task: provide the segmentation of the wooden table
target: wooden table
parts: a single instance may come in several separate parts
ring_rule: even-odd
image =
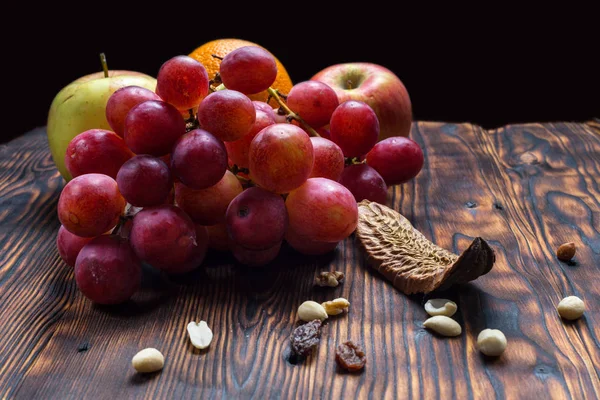
[[[287,248],[269,268],[253,271],[235,264],[232,257],[211,253],[202,270],[171,281],[147,269],[143,289],[131,302],[119,307],[92,306],[77,290],[72,271],[59,257],[54,243],[59,225],[55,210],[63,182],[53,164],[42,128],[0,147],[0,397],[29,399],[102,398],[391,398],[464,399],[481,398],[592,399],[600,397],[600,126],[599,122],[516,125],[488,132],[471,124],[415,123],[412,136],[425,150],[425,167],[415,180],[390,190],[389,203],[435,243],[458,253],[477,235],[489,240],[498,259],[492,271],[471,284],[438,294],[458,303],[456,318],[464,330],[458,338],[438,337],[423,328],[425,296],[405,296],[367,266],[351,236],[331,256],[302,257]],[[321,301],[342,296],[351,301],[350,314],[331,319],[324,327],[321,344],[314,355],[302,364],[290,365],[288,339],[294,325],[297,306],[306,299]],[[369,363],[361,374],[349,374],[336,369],[334,346],[349,338],[364,342]],[[483,357],[475,348],[476,337],[483,328],[499,328],[508,337],[508,350],[498,359]],[[164,371],[147,376],[138,375],[130,365],[132,355],[144,347],[157,347],[167,356]],[[216,335],[207,351],[195,351],[187,339],[186,323],[204,318]],[[567,295],[577,295],[587,302],[584,318],[567,324],[558,317],[555,305]],[[312,285],[316,272],[326,270],[344,270],[347,281],[337,288],[317,289]],[[579,246],[574,263],[562,263],[555,258],[556,247],[570,240]]]

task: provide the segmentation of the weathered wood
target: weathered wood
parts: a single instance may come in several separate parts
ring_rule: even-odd
[[[56,204],[63,183],[50,158],[44,130],[36,130],[0,148],[0,398],[307,398],[599,398],[600,388],[600,124],[595,122],[512,126],[488,132],[469,124],[417,123],[411,135],[425,150],[425,167],[415,180],[390,190],[389,202],[431,241],[458,254],[474,237],[481,236],[495,249],[497,260],[493,270],[473,283],[424,297],[403,295],[368,266],[350,237],[332,254],[320,257],[301,257],[286,247],[273,265],[263,270],[249,270],[234,263],[231,256],[211,253],[203,270],[172,280],[146,269],[144,288],[131,302],[119,307],[93,307],[77,290],[71,269],[60,260],[54,244],[57,231]],[[288,362],[288,337],[293,328],[297,305],[308,299],[322,301],[342,296],[351,300],[350,314],[331,318],[323,329],[322,343],[315,354],[303,364],[293,365]],[[455,300],[460,308],[454,318],[463,326],[463,334],[456,338],[441,338],[421,328],[427,317],[422,305],[428,298],[439,295]],[[364,342],[368,363],[360,375],[339,372],[334,361],[334,346],[348,338]],[[498,359],[484,357],[475,348],[476,335],[484,328],[500,328],[507,336],[509,349]],[[157,347],[167,356],[163,372],[141,377],[130,366],[131,357],[143,347]],[[188,342],[185,326],[192,319],[205,319],[216,335],[208,351],[197,351]],[[583,318],[573,323],[564,323],[554,309],[561,298],[573,294],[585,299],[587,310]],[[339,288],[315,288],[312,284],[317,270],[344,270],[347,279]],[[555,249],[565,241],[574,241],[579,248],[573,264],[557,261]]]

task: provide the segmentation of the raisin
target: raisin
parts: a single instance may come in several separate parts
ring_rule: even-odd
[[[352,341],[348,341],[339,345],[336,350],[336,360],[339,366],[347,370],[352,372],[361,370],[365,366],[366,362],[366,357],[365,353],[363,349],[360,345],[356,344]]]
[[[315,319],[294,329],[290,339],[291,341],[292,352],[299,356],[306,357],[311,353],[313,348],[319,344],[321,332],[321,320]]]

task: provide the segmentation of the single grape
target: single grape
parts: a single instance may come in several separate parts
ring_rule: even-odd
[[[156,91],[163,100],[173,105],[179,110],[188,110],[198,106],[203,99],[207,96],[209,89],[209,81],[208,74],[204,66],[196,60],[188,56],[180,55],[172,58],[164,63],[159,70],[157,77],[157,86]]]
[[[235,258],[242,264],[253,267],[263,266],[266,265],[275,259],[279,253],[281,247],[282,241],[267,249],[259,250],[248,249],[236,244],[231,244],[231,250]]]
[[[338,144],[343,151],[346,157],[354,157],[363,155],[368,153],[377,142],[380,128],[378,119],[372,108],[363,101],[349,100],[340,104],[332,114],[330,122],[330,132],[331,140]]]
[[[156,206],[167,202],[169,196],[173,187],[173,180],[168,165],[160,159],[156,157],[148,155],[137,155],[124,163],[117,175],[116,179],[120,192],[129,203],[135,206],[140,207]]]
[[[109,97],[105,111],[107,120],[112,130],[120,137],[124,137],[124,126],[126,117],[129,111],[135,106],[149,100],[162,100],[157,94],[150,90],[139,86],[126,86],[117,90]]]
[[[123,139],[113,132],[101,129],[92,129],[83,132],[74,137],[70,142],[65,153],[65,165],[70,174],[74,177],[90,173],[97,173],[107,175],[115,179],[120,167],[134,155],[124,142]]]
[[[85,174],[77,177],[68,182],[63,189],[60,195],[57,208],[59,220],[69,232],[81,237],[93,237],[101,235],[116,225],[124,211],[126,204],[125,200],[119,191],[117,183],[113,178],[103,174]]]
[[[87,237],[80,237],[75,235],[68,231],[62,224],[58,232],[56,242],[59,255],[67,265],[74,267],[75,265],[76,259],[79,253],[84,246],[94,238]]]
[[[343,171],[339,182],[351,191],[358,203],[365,199],[385,205],[387,202],[387,186],[384,180],[376,170],[366,164],[347,165]]]
[[[223,84],[229,89],[236,90],[245,94],[255,94],[268,89],[275,80],[277,75],[277,67],[276,62],[272,54],[260,47],[256,46],[243,46],[227,54],[221,62],[219,71]]]
[[[179,137],[185,133],[186,129],[185,122],[180,113],[175,107],[170,104],[163,101],[149,100],[134,106],[129,112],[125,120],[124,131],[125,144],[136,154],[148,154],[156,156],[163,156],[171,152],[172,147]]]
[[[230,239],[228,235],[226,223],[221,223],[219,224],[212,225],[205,227],[207,228],[209,240],[208,245],[209,248],[219,251],[226,251],[230,250]]]
[[[204,260],[208,249],[209,240],[207,227],[197,224],[195,225],[196,239],[196,245],[189,259],[181,264],[173,264],[171,268],[168,269],[168,273],[175,274],[187,273],[199,267]]]
[[[227,170],[222,179],[213,186],[205,189],[196,190],[188,187],[181,183],[175,183],[175,201],[177,205],[187,213],[194,222],[204,225],[213,225],[225,222],[225,217],[227,209],[230,203],[243,189],[241,184],[234,174]]]
[[[344,169],[344,164],[345,162],[343,153],[340,147],[330,140],[320,137],[311,137],[310,139],[313,145],[314,157],[314,164],[311,172],[310,177],[322,177],[337,181],[338,181]]]
[[[198,120],[202,128],[208,131],[223,141],[234,141],[240,139],[249,132],[256,119],[256,110],[251,100],[245,95],[240,92],[233,90],[220,90],[209,95],[203,100],[198,109]]]
[[[142,273],[140,261],[135,255],[126,239],[116,236],[103,235],[95,238],[85,245],[80,252],[75,265],[75,278],[78,288],[87,298],[96,303],[109,305],[122,303],[130,299],[136,291],[140,288]]]
[[[275,110],[267,103],[262,101],[258,101],[254,100],[253,103],[254,106],[257,111],[262,111],[266,113],[274,120],[275,118]]]
[[[285,234],[285,239],[292,248],[302,254],[309,255],[320,255],[328,253],[334,250],[338,246],[339,242],[321,242],[308,239],[300,236],[294,231],[288,227],[288,228]]]
[[[293,86],[287,97],[286,101],[289,108],[296,113],[309,125],[314,128],[319,128],[328,124],[334,111],[339,106],[339,101],[336,93],[331,87],[324,83],[317,81],[304,81]]]
[[[310,175],[314,161],[314,154],[311,140],[307,133],[300,128],[291,124],[274,124],[265,128],[257,134],[251,143],[249,153],[249,167],[252,180],[265,189],[277,193],[286,193],[302,185]]]
[[[249,168],[249,153],[250,145],[255,136],[263,129],[270,125],[273,125],[275,122],[273,118],[263,111],[257,110],[256,113],[256,119],[249,132],[241,138],[235,141],[225,142],[227,153],[231,161],[239,167],[242,168]]]
[[[423,166],[424,161],[424,157],[422,149],[416,142],[409,138],[403,137],[390,137],[377,143],[370,152],[366,155],[367,164],[376,170],[383,178],[388,186],[395,185],[404,183],[412,179],[419,173]]]
[[[258,187],[251,187],[239,194],[230,204],[226,213],[226,220],[229,236],[235,244],[251,250],[262,250],[267,249],[282,241],[287,227],[288,219],[284,200],[281,196]]]
[[[196,227],[188,215],[178,207],[170,205],[163,205],[154,207],[145,208],[134,216],[130,236],[131,246],[138,257],[142,260],[161,270],[176,273],[191,260],[196,249]]]
[[[349,236],[356,227],[358,219],[358,208],[353,195],[348,189],[339,183],[326,178],[310,178],[303,185],[289,193],[286,200],[286,206],[288,213],[290,229],[297,233],[301,240],[309,240],[321,242],[338,242]]]
[[[221,180],[228,166],[228,160],[227,151],[222,141],[210,133],[202,129],[195,129],[181,136],[175,144],[171,156],[171,168],[173,173],[182,183],[191,188],[196,189],[204,189],[214,185]]]

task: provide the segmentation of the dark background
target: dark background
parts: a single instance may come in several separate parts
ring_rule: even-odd
[[[161,64],[172,56],[186,54],[207,41],[218,38],[235,37],[259,43],[275,54],[286,67],[294,82],[305,80],[330,64],[355,61],[367,61],[383,65],[395,72],[405,84],[411,97],[415,119],[475,123],[490,129],[510,123],[542,121],[583,121],[600,116],[600,36],[598,22],[591,10],[562,8],[552,12],[489,9],[485,11],[471,9],[466,11],[434,9],[418,12],[402,8],[388,9],[386,5],[351,6],[325,11],[307,6],[286,8],[274,2],[257,17],[251,17],[243,9],[231,15],[232,5],[223,3],[224,12],[219,14],[213,3],[212,13],[201,13],[201,4],[183,4],[175,9],[147,9],[127,9],[98,3],[92,11],[70,10],[76,13],[68,16],[54,8],[19,11],[8,17],[18,29],[2,27],[4,95],[8,102],[0,142],[4,142],[37,126],[45,125],[50,102],[60,89],[78,77],[100,70],[98,54],[105,51],[111,69],[135,70],[155,76]],[[60,15],[53,18],[46,12]]]

